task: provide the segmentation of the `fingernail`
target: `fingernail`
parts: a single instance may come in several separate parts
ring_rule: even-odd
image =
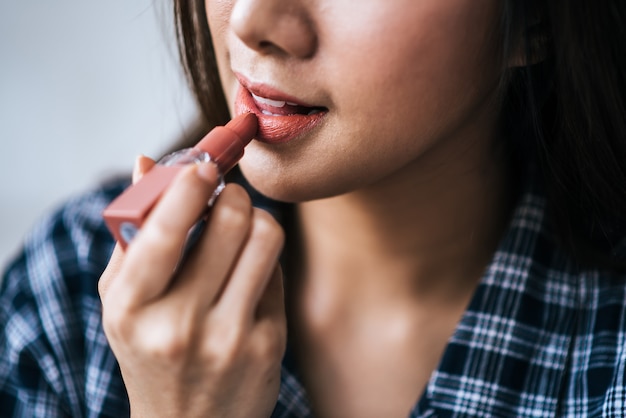
[[[141,167],[141,162],[143,157],[142,153],[135,158],[135,160],[132,175],[132,179],[133,183],[137,182],[141,176],[142,172]]]
[[[218,170],[216,164],[212,162],[204,162],[198,164],[196,170],[196,174],[202,179],[209,182],[214,183],[218,176]]]

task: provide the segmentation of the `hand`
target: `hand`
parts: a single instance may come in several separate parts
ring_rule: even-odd
[[[103,308],[104,331],[119,363],[130,401],[132,416],[161,417],[253,417],[270,416],[277,399],[280,381],[280,366],[286,343],[286,330],[281,271],[277,261],[284,241],[282,229],[268,213],[252,207],[247,192],[237,185],[227,185],[211,211],[206,229],[181,266],[177,266],[188,231],[200,216],[217,183],[217,174],[214,164],[208,163],[185,168],[166,191],[125,253],[117,246],[99,284]],[[137,162],[135,180],[155,163],[145,157]]]

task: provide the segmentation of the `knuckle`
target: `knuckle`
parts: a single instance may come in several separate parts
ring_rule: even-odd
[[[130,350],[155,364],[168,365],[180,364],[193,353],[196,343],[197,337],[191,325],[170,320],[158,321],[151,319],[146,324],[145,317],[143,321],[140,315],[135,315],[129,310],[121,309],[103,310],[103,326],[105,333],[111,344],[119,347],[126,346],[126,351]]]
[[[219,218],[219,222],[226,227],[239,229],[248,227],[250,221],[251,203],[249,198],[246,192],[238,186],[233,185],[227,187],[220,198],[220,204],[215,209],[216,213],[215,216]]]
[[[224,202],[244,208],[248,211],[252,205],[250,197],[244,188],[240,185],[231,183],[226,186],[222,192],[220,196],[220,200]]]
[[[119,245],[116,245],[114,250],[105,269],[101,275],[97,286],[98,293],[103,303],[109,288],[117,275],[118,275],[124,258],[120,252]]]
[[[126,340],[132,335],[132,327],[129,313],[125,309],[118,307],[111,309],[109,307],[103,306],[102,321],[103,330],[109,339]]]
[[[143,334],[141,339],[142,349],[146,356],[159,363],[171,364],[178,363],[189,356],[194,346],[194,339],[189,332],[181,331],[180,327],[171,325],[155,327]]]
[[[267,324],[259,333],[254,343],[254,355],[259,361],[267,363],[274,363],[281,360],[284,354],[286,347],[286,334],[278,326]]]
[[[145,225],[140,231],[136,240],[141,241],[145,251],[148,251],[152,254],[156,254],[167,255],[167,257],[178,257],[182,244],[188,231],[176,226],[175,223],[167,220],[159,220]]]
[[[103,275],[98,282],[97,289],[99,295],[102,300],[108,289],[110,282],[110,278],[104,275]]]
[[[171,338],[164,340],[152,341],[152,344],[147,344],[144,349],[148,358],[152,359],[159,363],[163,363],[167,364],[176,363],[182,358],[186,357],[186,353],[188,353],[188,344],[180,338]]]
[[[225,194],[229,196],[229,198],[239,201],[246,205],[251,205],[251,200],[249,195],[247,191],[241,185],[233,183],[229,183],[221,194]]]
[[[244,229],[248,228],[249,220],[249,211],[237,206],[233,205],[224,205],[221,209],[219,215],[219,221],[221,225],[225,228],[234,229]]]
[[[146,225],[140,232],[144,232],[145,238],[154,245],[158,244],[164,246],[170,243],[172,236],[180,235],[180,233],[177,229],[174,224],[166,219],[155,219],[155,221]]]
[[[233,326],[228,327],[224,325],[215,327],[211,332],[210,338],[206,338],[204,346],[204,355],[217,371],[224,371],[233,367],[237,364],[241,356],[242,349],[244,346],[245,335],[241,327]]]
[[[254,221],[251,239],[258,239],[268,243],[272,242],[279,246],[280,246],[284,243],[285,237],[283,229],[273,217],[267,212],[261,209],[255,208],[253,216]]]

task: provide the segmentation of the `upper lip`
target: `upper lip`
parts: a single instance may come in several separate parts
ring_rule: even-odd
[[[304,102],[300,99],[294,96],[292,96],[266,84],[253,82],[240,73],[235,72],[235,76],[243,87],[253,94],[267,99],[286,102],[300,106],[307,107],[320,107],[320,106]]]

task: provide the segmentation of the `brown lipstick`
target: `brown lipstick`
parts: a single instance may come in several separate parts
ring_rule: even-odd
[[[222,176],[235,166],[244,153],[244,147],[250,142],[257,132],[257,117],[251,113],[246,113],[236,117],[224,126],[219,126],[213,129],[193,147],[177,151],[164,157],[136,183],[127,189],[104,209],[103,215],[105,222],[115,238],[123,248],[127,246],[138,231],[149,213],[176,175],[185,165],[210,161],[217,165],[220,173],[220,183],[214,193],[214,199],[224,186]]]

